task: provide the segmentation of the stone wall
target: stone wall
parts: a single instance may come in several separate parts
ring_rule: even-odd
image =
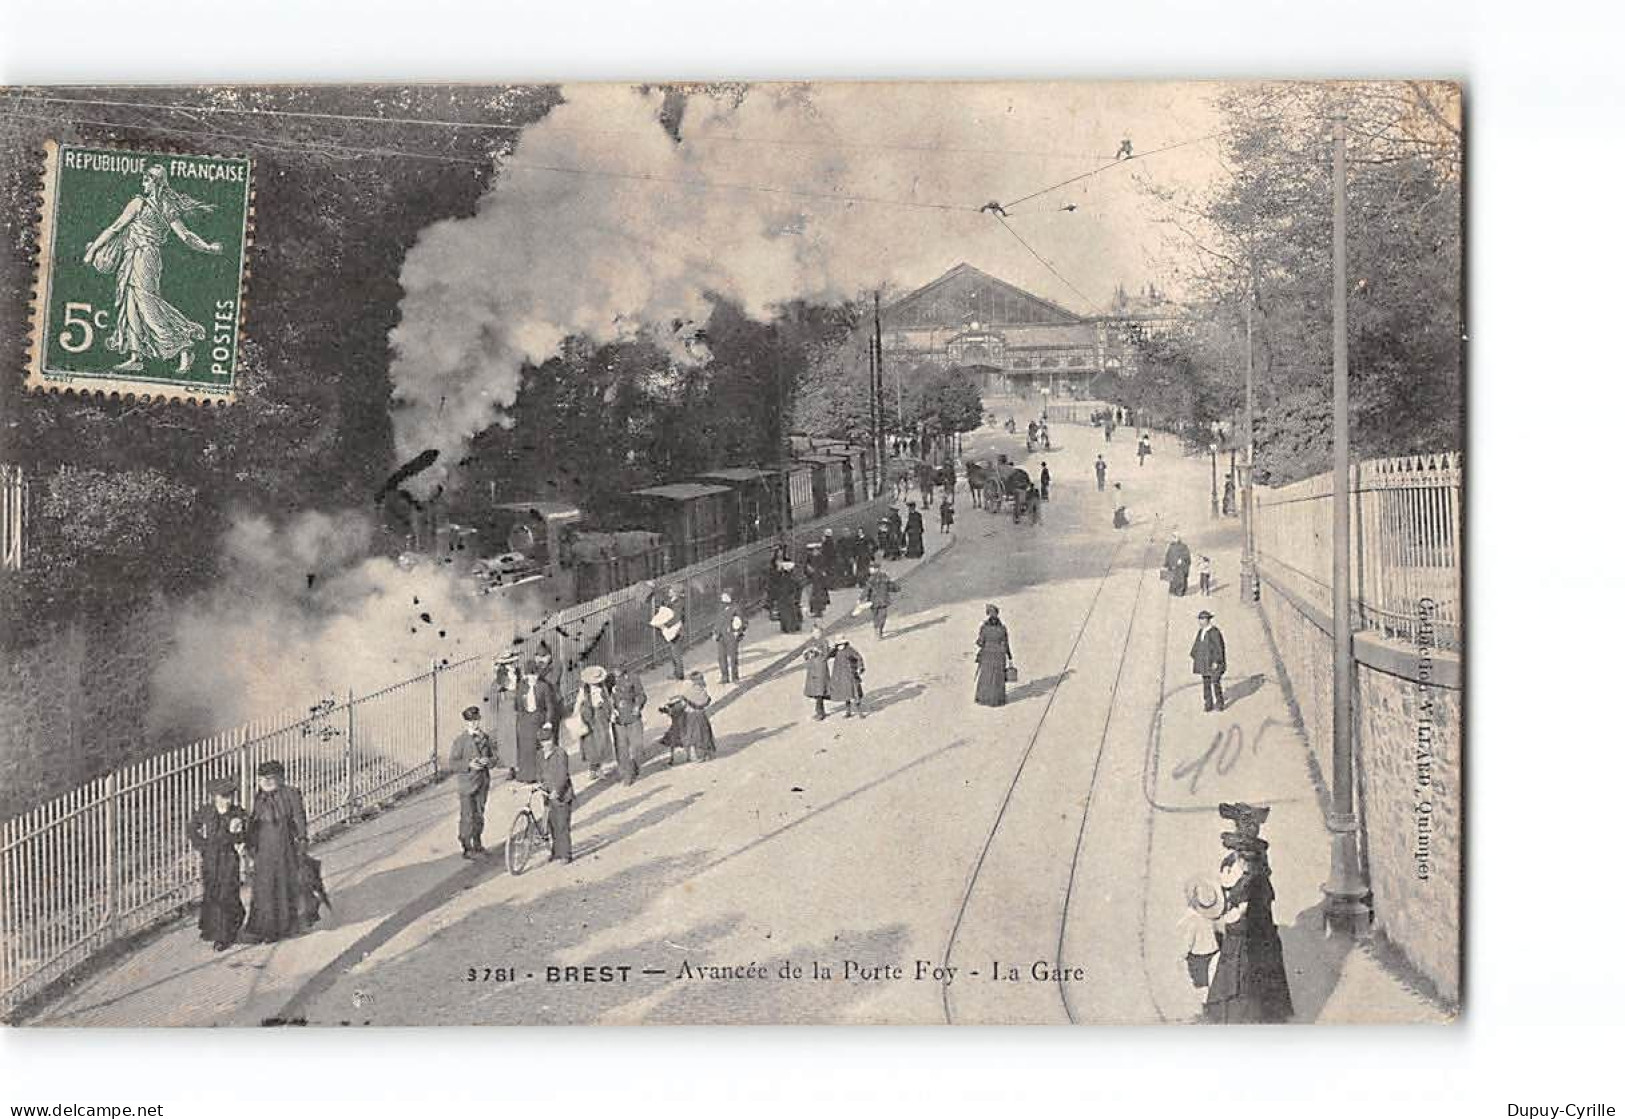
[[[1354,695],[1356,779],[1362,853],[1371,886],[1377,932],[1394,945],[1443,1000],[1454,1004],[1460,999],[1462,832],[1462,702],[1460,663],[1452,654],[1402,647],[1356,635]],[[1333,648],[1328,617],[1272,580],[1265,571],[1259,605],[1322,780],[1329,786],[1331,770]]]

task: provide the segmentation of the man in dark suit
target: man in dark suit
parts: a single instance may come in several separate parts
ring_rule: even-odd
[[[490,787],[490,770],[495,758],[494,743],[480,726],[480,707],[472,706],[463,710],[464,730],[454,741],[447,756],[448,767],[455,776],[459,801],[459,818],[458,835],[463,858],[471,860],[484,851],[483,842],[484,811]]]
[[[1226,669],[1226,650],[1222,633],[1212,623],[1213,614],[1203,609],[1198,615],[1199,628],[1190,651],[1194,673],[1203,678],[1204,711],[1224,710],[1225,704],[1222,686],[1222,677]]]
[[[883,639],[886,622],[893,595],[901,588],[890,579],[877,563],[872,566],[862,597],[870,606],[872,621],[877,640]]]

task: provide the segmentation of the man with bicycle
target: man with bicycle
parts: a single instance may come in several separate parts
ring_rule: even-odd
[[[549,724],[542,727],[539,733],[541,756],[539,767],[539,780],[546,807],[547,829],[551,839],[551,851],[549,861],[558,860],[567,863],[572,862],[571,817],[575,798],[568,756],[558,741],[556,728]]]

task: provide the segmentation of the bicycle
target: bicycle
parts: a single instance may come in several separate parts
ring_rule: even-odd
[[[551,838],[534,811],[535,800],[542,792],[541,785],[536,785],[528,794],[525,805],[516,815],[510,826],[505,845],[505,864],[511,875],[518,875],[523,872],[535,852],[551,845]]]

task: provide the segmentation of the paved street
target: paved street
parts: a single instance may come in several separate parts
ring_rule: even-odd
[[[904,588],[880,643],[860,614],[847,628],[866,661],[867,718],[813,723],[798,660],[777,669],[798,641],[758,618],[743,662],[748,681],[714,716],[721,752],[712,765],[652,763],[635,787],[580,782],[574,863],[507,875],[498,856],[472,867],[458,859],[450,788],[432,789],[323,845],[338,917],[292,943],[212,953],[189,926],[170,929],[80,984],[33,1019],[41,1023],[523,1024],[556,1022],[1151,1023],[1191,1020],[1200,1010],[1175,936],[1186,876],[1218,867],[1221,799],[1267,803],[1276,906],[1299,1021],[1419,1017],[1431,1012],[1379,960],[1323,936],[1316,908],[1329,850],[1317,793],[1261,625],[1238,598],[1239,524],[1209,517],[1209,461],[1181,457],[1170,436],[1138,467],[1127,428],[1108,446],[1095,428],[1054,425],[1047,460],[1056,482],[1038,527],[973,510],[962,484],[954,546],[943,549],[934,510],[925,510],[931,551],[923,565],[899,565]],[[974,639],[988,601],[1000,605],[1021,675],[1005,708],[973,704]],[[1212,608],[1229,644],[1229,711],[1205,714],[1188,655],[1197,609]],[[1210,599],[1170,597],[1157,574],[1170,531],[1213,560],[1217,588]],[[1096,492],[1091,463],[1102,449],[1128,496],[1132,527],[1114,532],[1107,495]],[[489,806],[487,843],[497,843],[520,802],[517,789],[499,784]],[[1021,453],[1019,440],[986,432],[967,439],[967,454]],[[855,592],[839,592],[831,612],[851,611]],[[651,680],[651,715],[668,688]]]

